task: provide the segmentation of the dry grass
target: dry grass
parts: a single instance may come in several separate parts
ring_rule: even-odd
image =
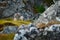
[[[0,34],[0,40],[13,40],[14,36],[13,32],[12,34]]]

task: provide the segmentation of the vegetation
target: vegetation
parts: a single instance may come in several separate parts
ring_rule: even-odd
[[[16,24],[14,25],[20,26],[22,24],[26,24],[26,25],[30,23],[30,21],[29,20],[25,21],[19,20],[15,21],[12,19],[0,19],[0,31],[3,30],[3,26],[6,26],[6,23],[8,26],[8,24],[12,25]],[[10,34],[0,34],[0,40],[13,40],[14,36],[14,34],[12,33]]]
[[[0,40],[13,40],[14,36],[13,32],[12,34],[0,34]]]
[[[28,20],[26,21],[19,20],[15,21],[12,19],[0,19],[0,31],[2,31],[5,25],[6,27],[7,25],[14,26],[19,26],[23,24],[24,24],[28,25],[31,21]]]
[[[11,24],[15,24],[16,26],[20,26],[22,24],[26,24],[26,25],[30,23],[30,21],[28,20],[24,21],[20,20],[15,21],[12,19],[8,20],[10,19],[0,19],[0,24],[9,24],[7,23]]]
[[[42,5],[38,6],[36,6],[34,7],[37,12],[39,13],[43,13],[45,10],[44,6]]]

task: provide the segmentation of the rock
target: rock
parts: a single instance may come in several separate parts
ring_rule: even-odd
[[[28,10],[26,12],[25,6],[26,6],[23,2],[23,0],[14,0],[16,1],[12,0],[14,1],[8,1],[9,7],[4,10],[2,16],[5,17],[14,17],[12,16],[16,13],[20,13],[23,17],[24,15],[25,20],[27,20],[33,18],[33,12]],[[28,6],[29,6],[29,5],[28,4]]]
[[[15,13],[14,16],[14,21],[19,20],[21,16],[21,14],[19,13]]]
[[[18,28],[19,27],[13,26],[7,26],[3,29],[3,33],[9,34],[10,33],[16,33],[16,32]]]
[[[47,27],[43,30],[50,31],[55,31],[60,32],[60,28],[59,30],[60,26],[60,24],[56,24],[52,25],[48,27]],[[47,28],[47,29],[46,30],[46,28]]]
[[[59,0],[54,3],[56,4],[52,4],[47,10],[46,8],[46,12],[45,10],[38,19],[39,20],[37,20],[33,23],[36,25],[38,23],[43,23],[48,24],[49,21],[53,20],[60,21],[60,11],[59,13],[60,9],[60,0]]]
[[[26,40],[28,39],[24,36],[27,32],[25,29],[25,25],[24,24],[19,27],[17,32],[14,37],[14,40]]]
[[[60,18],[58,17],[55,18],[57,19],[55,20],[60,21]]]
[[[19,26],[18,30],[23,29],[25,29],[26,25],[24,24],[23,24]]]
[[[42,23],[46,24],[50,21],[49,20],[42,16],[41,16],[37,19],[39,20],[34,21],[34,25],[39,24],[37,23]]]
[[[44,23],[39,23],[35,25],[37,26],[35,27],[40,28],[45,28],[47,25]]]
[[[22,37],[24,37],[20,40],[24,40],[22,39],[26,40],[33,39],[34,38],[35,40],[35,36],[38,35],[39,32],[37,28],[31,23],[29,25],[28,24],[26,28],[26,24],[25,26],[24,24],[19,27],[17,32],[14,37],[14,40],[16,39],[17,40]],[[28,26],[30,28],[27,28]],[[25,38],[27,39],[24,39]]]
[[[27,38],[23,36],[20,36],[20,34],[15,34],[14,39],[15,40],[27,40]]]
[[[38,4],[40,5],[40,3],[38,3],[36,1],[37,0],[33,1],[35,0],[31,1],[33,0],[29,1],[31,0],[8,0],[7,3],[8,5],[7,6],[9,7],[5,8],[5,9],[2,14],[2,17],[6,18],[4,17],[8,18],[6,17],[14,17],[12,16],[16,13],[20,13],[23,17],[24,15],[24,19],[27,20],[33,20],[34,17],[36,17],[36,19],[39,18],[35,16],[39,16],[38,15],[34,16],[33,9],[32,7],[34,6],[30,5],[35,3],[34,2],[36,2],[37,5]],[[26,3],[25,5],[23,1],[26,1]],[[40,1],[40,2],[41,2],[42,1]],[[32,3],[30,3],[30,2],[31,2]],[[39,1],[39,0],[38,0],[38,1]]]

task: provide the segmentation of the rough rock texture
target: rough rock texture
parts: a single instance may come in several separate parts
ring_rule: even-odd
[[[25,12],[25,8],[24,10],[25,4],[24,5],[23,0],[2,0],[4,1],[0,0],[0,4],[1,4],[3,4],[7,3],[6,6],[2,7],[4,6],[1,7],[1,5],[0,6],[1,12],[0,13],[1,17],[13,17],[14,14],[19,12],[20,13],[21,13],[24,17],[25,14],[26,17]],[[6,7],[7,6],[9,7]],[[4,10],[3,11],[3,9],[4,9]],[[26,11],[26,13],[27,13],[27,12]],[[31,14],[31,13],[30,12],[30,14]],[[24,15],[23,15],[23,14],[24,14]]]
[[[43,23],[47,24],[48,22],[52,20],[56,20],[56,17],[60,18],[59,13],[60,15],[60,0],[59,0],[55,2],[56,3],[52,5],[44,12],[43,13],[38,19],[38,20],[35,21],[35,24],[39,23]],[[58,22],[58,19],[57,20]]]
[[[7,7],[3,8],[4,9],[3,12],[2,11],[0,15],[2,15],[0,16],[4,18],[13,17],[13,16],[15,13],[19,13],[25,17],[25,19],[29,19],[27,18],[32,19],[36,18],[34,17],[39,18],[36,16],[40,15],[37,13],[36,15],[34,8],[33,8],[35,5],[40,6],[42,2],[42,0],[0,0],[1,2],[5,1],[7,3]]]
[[[16,3],[14,1],[10,1],[8,3],[9,4],[9,7],[3,12],[3,17],[7,17],[13,15],[15,13],[21,10],[22,7],[24,7],[24,4],[22,3],[22,0],[20,0],[20,1],[18,0],[18,1],[16,1]],[[18,2],[19,1],[19,2]]]
[[[7,26],[3,29],[2,33],[7,33],[5,34],[9,33],[7,34],[12,33],[16,33],[16,32],[18,28],[17,26]]]

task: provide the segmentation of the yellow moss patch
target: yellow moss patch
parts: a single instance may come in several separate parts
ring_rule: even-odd
[[[0,19],[0,24],[4,24],[8,22],[9,23],[16,24],[14,25],[20,26],[22,24],[26,24],[26,25],[30,23],[30,21],[28,20],[24,21],[20,20],[15,21],[11,19]]]
[[[0,19],[0,25],[3,25],[3,27],[0,26],[0,31],[2,31],[4,26],[8,25],[12,26],[10,25],[15,26],[19,26],[23,24],[29,25],[28,24],[32,21],[26,20],[27,21],[19,20],[15,21],[12,19]]]
[[[23,20],[19,20],[15,21],[12,19],[0,19],[0,24],[4,26],[6,24],[4,23],[9,23],[14,24],[18,26],[22,25],[23,24],[29,25],[27,24],[32,23],[28,20],[24,21]],[[14,36],[14,34],[0,34],[0,40],[13,40]],[[3,26],[2,28],[0,28],[2,31]]]

